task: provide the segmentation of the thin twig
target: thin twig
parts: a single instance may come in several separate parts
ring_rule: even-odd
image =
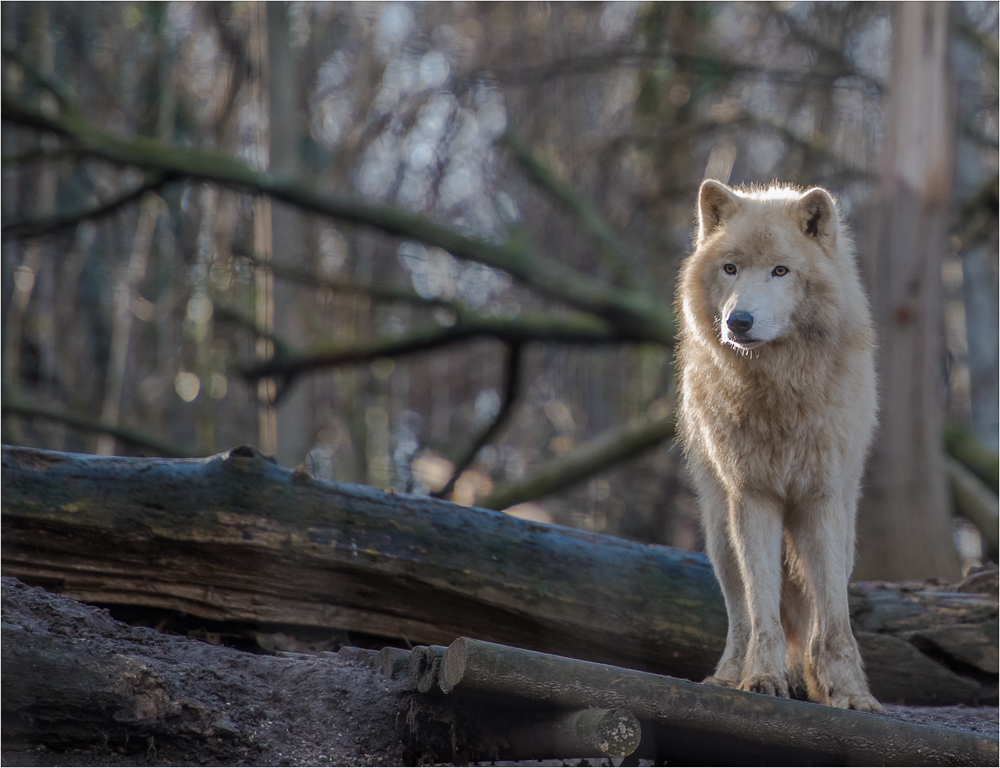
[[[157,191],[173,178],[164,172],[152,173],[148,180],[136,188],[108,201],[103,202],[91,207],[73,212],[37,219],[30,219],[6,224],[2,226],[3,237],[17,237],[22,238],[37,237],[78,225],[82,221],[105,217],[138,200],[148,193]]]
[[[55,98],[61,110],[79,114],[78,110],[66,92],[61,86],[40,70],[30,61],[23,58],[12,48],[5,46],[2,49],[2,57],[19,66],[27,78],[35,81],[35,83],[48,92]]]
[[[582,193],[560,180],[546,164],[511,134],[507,132],[500,141],[514,156],[531,181],[550,194],[575,216],[578,222],[598,241],[600,253],[614,276],[630,289],[638,289],[650,284],[648,280],[642,280],[642,270],[633,253],[623,242],[611,226],[606,222],[594,203]]]
[[[507,422],[519,397],[522,364],[523,360],[523,344],[519,343],[508,344],[508,357],[505,371],[504,392],[502,403],[495,417],[456,464],[451,477],[442,489],[430,495],[437,498],[445,498],[451,493],[457,481],[473,461],[483,447],[494,439]]]

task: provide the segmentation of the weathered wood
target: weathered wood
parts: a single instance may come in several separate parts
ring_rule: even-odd
[[[441,661],[445,650],[444,646],[417,646],[409,653],[409,666],[408,670],[409,680],[413,688],[423,694],[432,694],[440,692],[437,683]]]
[[[1000,757],[997,740],[960,731],[902,722],[885,717],[694,683],[688,681],[462,638],[449,645],[442,662],[439,683],[445,694],[483,700],[523,702],[569,707],[623,707],[638,717],[646,736],[638,751],[641,756],[670,761],[694,757],[723,764],[739,756],[749,765],[759,756],[767,765],[781,764],[786,758],[793,764],[858,765],[995,765]]]
[[[446,645],[464,633],[517,645],[668,668],[680,674],[707,674],[721,650],[726,624],[725,610],[709,564],[702,556],[565,528],[525,522],[502,513],[460,507],[443,501],[384,493],[367,487],[318,481],[270,463],[246,447],[203,460],[126,459],[75,455],[7,447],[3,453],[3,573],[52,587],[79,600],[98,603],[150,605],[218,620],[294,624],[360,632],[429,645]]]
[[[511,645],[695,679],[708,675],[721,652],[726,628],[725,609],[708,561],[701,555],[516,519],[507,515],[353,485],[327,483],[274,465],[246,446],[203,460],[130,459],[87,456],[4,447],[2,483],[2,572],[88,602],[163,608],[211,620],[294,625],[352,631],[413,643],[445,645],[464,635]],[[875,695],[885,702],[972,703],[996,698],[996,666],[981,661],[997,658],[997,594],[955,593],[932,587],[872,583],[851,588],[852,615]]]
[[[400,677],[409,667],[410,659],[410,652],[402,649],[390,647],[385,647],[379,653],[376,662],[376,667],[386,676],[393,679]]]
[[[1,719],[4,750],[25,750],[42,764],[67,764],[56,756],[63,750],[92,750],[98,766],[103,754],[138,754],[138,764],[276,765],[297,755],[298,764],[314,764],[321,753],[333,764],[363,763],[365,750],[377,753],[381,764],[408,764],[405,749],[413,743],[403,722],[413,696],[377,671],[336,658],[260,656],[125,625],[110,618],[106,612],[4,577],[2,586],[3,622]],[[348,728],[355,717],[367,718],[368,729]],[[451,757],[447,752],[430,755],[437,761]],[[110,764],[130,764],[120,758]],[[36,753],[41,747],[49,757]]]
[[[141,764],[316,764],[316,755],[333,764],[419,764],[453,762],[458,749],[473,757],[501,756],[529,759],[626,756],[638,745],[642,732],[634,716],[626,710],[590,709],[570,711],[456,701],[441,707],[442,698],[417,697],[399,672],[408,666],[410,651],[385,647],[380,653],[352,647],[319,656],[295,653],[259,656],[115,622],[106,612],[7,578],[3,579],[2,726],[5,752],[27,753],[36,759],[42,747],[53,764],[63,764],[60,753],[78,749],[93,753],[93,764],[103,764],[107,756],[141,752]],[[434,739],[434,726],[443,721],[456,730],[448,740]],[[426,649],[438,661],[440,648]]]

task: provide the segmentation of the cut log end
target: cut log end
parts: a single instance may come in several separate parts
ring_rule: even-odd
[[[641,738],[641,727],[637,718],[626,708],[589,708],[565,712],[545,713],[534,716],[531,720],[508,726],[503,737],[510,747],[500,752],[504,759],[514,760],[531,759],[621,758],[629,756],[638,748]]]

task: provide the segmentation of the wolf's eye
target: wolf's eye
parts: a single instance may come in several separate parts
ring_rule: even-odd
[[[789,270],[786,266],[780,265],[773,268],[772,275],[780,277],[788,274]]]
[[[731,275],[735,275],[737,272],[737,267],[731,263],[726,263],[723,268],[725,273]]]

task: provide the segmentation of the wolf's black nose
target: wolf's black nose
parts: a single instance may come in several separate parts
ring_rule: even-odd
[[[748,312],[742,311],[733,311],[726,320],[727,327],[735,334],[740,335],[747,333],[752,328],[754,320],[753,315]]]

